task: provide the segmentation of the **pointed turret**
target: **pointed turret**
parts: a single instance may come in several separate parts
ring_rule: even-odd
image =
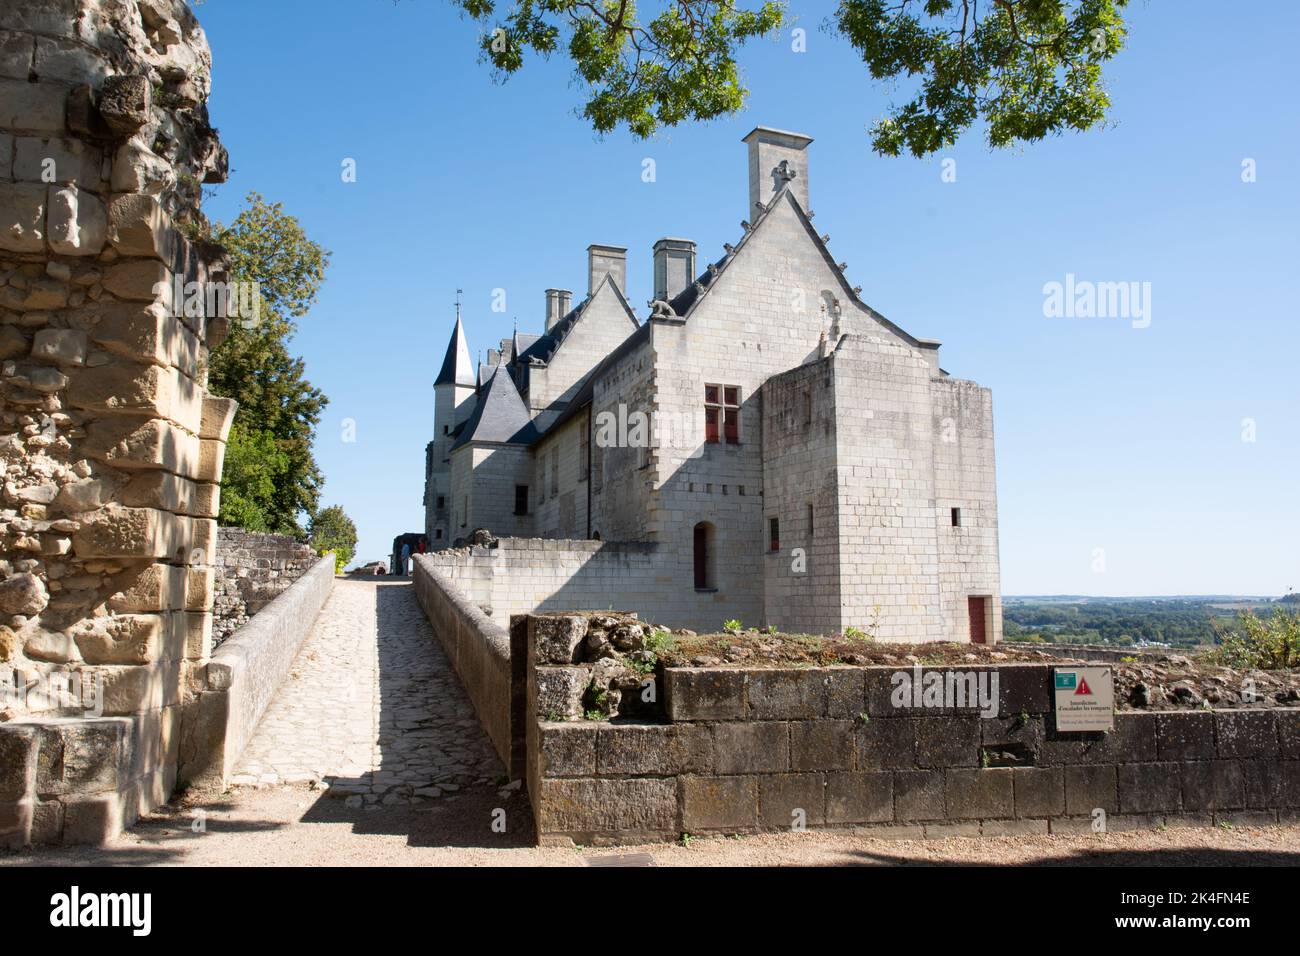
[[[467,341],[461,320],[458,305],[455,324],[440,371],[433,385],[455,385],[474,387],[475,383],[474,367],[471,359]]]

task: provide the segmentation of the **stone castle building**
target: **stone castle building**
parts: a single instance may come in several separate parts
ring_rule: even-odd
[[[746,135],[750,200],[741,238],[717,260],[697,269],[695,243],[683,238],[661,238],[653,248],[654,299],[643,322],[626,299],[627,250],[610,245],[589,245],[587,294],[575,307],[570,291],[548,289],[542,335],[513,334],[475,368],[459,313],[435,382],[435,436],[426,449],[426,531],[431,551],[461,545],[480,527],[502,537],[594,540],[651,544],[654,598],[639,610],[660,623],[717,630],[725,618],[792,631],[835,634],[851,627],[884,640],[999,640],[1001,616],[991,397],[987,388],[951,376],[939,366],[939,342],[912,336],[863,302],[817,232],[809,205],[808,136],[761,127]],[[621,606],[618,578],[608,590],[609,604]]]

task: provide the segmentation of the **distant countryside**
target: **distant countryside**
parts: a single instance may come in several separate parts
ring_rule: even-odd
[[[1215,645],[1217,634],[1235,625],[1241,611],[1251,610],[1266,618],[1273,608],[1300,609],[1300,594],[1292,593],[1283,598],[1234,596],[1143,597],[1034,596],[1004,597],[1004,640],[1039,643],[1101,644],[1187,648]]]

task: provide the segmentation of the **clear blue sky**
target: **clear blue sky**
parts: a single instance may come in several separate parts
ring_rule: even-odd
[[[432,434],[433,379],[447,342],[458,287],[473,351],[488,348],[513,327],[540,332],[547,286],[585,293],[585,247],[595,241],[629,246],[630,299],[639,306],[649,299],[651,243],[665,234],[694,238],[705,262],[738,238],[747,200],[743,135],[759,123],[811,134],[810,189],[818,224],[869,303],[916,336],[940,339],[945,369],[993,388],[1004,593],[1279,594],[1300,582],[1300,326],[1297,321],[1300,119],[1293,85],[1300,4],[1133,3],[1128,47],[1110,69],[1114,127],[1010,151],[989,152],[976,131],[933,160],[883,159],[871,154],[865,128],[889,103],[890,91],[871,81],[846,44],[818,29],[830,3],[791,3],[807,35],[807,53],[792,53],[789,36],[748,46],[741,57],[751,94],[746,112],[727,121],[677,128],[648,143],[620,133],[599,140],[573,111],[582,101],[564,60],[536,61],[502,86],[476,61],[476,28],[443,0],[210,0],[195,7],[215,53],[211,116],[231,154],[232,176],[205,208],[214,219],[232,219],[250,189],[283,203],[334,256],[326,287],[293,343],[329,400],[315,449],[327,480],[322,504],[341,504],[360,527],[359,561],[383,558],[395,533],[421,529],[423,449]],[[1142,330],[1121,319],[1048,319],[1042,286],[1069,273],[1086,280],[1151,282],[1151,325]],[[956,159],[957,182],[940,181],[944,157]],[[1240,181],[1244,158],[1257,161],[1257,183]],[[508,312],[490,311],[495,288],[506,289]],[[343,159],[356,159],[357,183],[341,181]],[[641,182],[644,158],[656,160],[657,182]],[[1255,421],[1256,441],[1242,442],[1242,419]],[[344,419],[356,420],[356,443],[343,442]],[[1092,569],[1097,548],[1105,549],[1105,572]]]

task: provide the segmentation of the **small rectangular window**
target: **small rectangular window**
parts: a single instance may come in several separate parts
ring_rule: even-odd
[[[468,500],[467,496],[463,496],[462,503],[462,509],[460,527],[466,527],[468,511]]]
[[[443,534],[441,529],[435,529],[435,539],[438,540],[442,539]]]
[[[951,523],[953,527],[962,527],[962,509],[959,507],[953,507],[951,510]]]
[[[780,550],[780,541],[779,520],[776,516],[769,518],[769,550],[775,552]]]
[[[738,386],[705,385],[705,439],[707,443],[718,443],[723,440],[728,444],[739,444],[740,390]]]
[[[514,515],[528,515],[528,485],[515,485],[515,498]]]
[[[436,503],[436,507],[439,511],[445,508],[445,496],[437,496]]]
[[[814,517],[814,506],[811,502],[806,505],[807,511],[807,519],[808,533],[809,539],[813,537],[815,528]]]

